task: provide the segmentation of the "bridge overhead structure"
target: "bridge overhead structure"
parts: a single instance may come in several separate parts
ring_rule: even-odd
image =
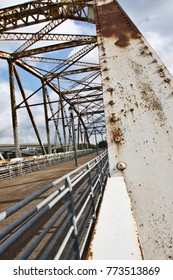
[[[14,141],[16,149],[16,156],[20,156],[20,120],[18,116],[19,109],[27,112],[29,117],[37,139],[44,155],[46,153],[36,115],[32,112],[37,109],[43,113],[42,120],[42,127],[45,118],[45,128],[50,154],[52,141],[61,145],[62,149],[65,150],[72,144],[72,121],[69,116],[68,107],[73,108],[73,113],[77,142],[88,144],[90,136],[97,133],[103,137],[105,130],[104,113],[102,91],[98,59],[92,62],[93,53],[97,47],[97,39],[94,26],[95,22],[93,2],[89,1],[58,1],[44,0],[42,1],[32,1],[6,8],[0,10],[0,37],[1,43],[0,58],[8,61],[11,97],[11,104],[13,127]],[[85,22],[85,35],[67,33],[71,23],[78,30],[77,26],[73,22]],[[6,45],[3,45],[3,41],[8,41],[8,45],[10,49],[10,53],[6,53]],[[21,93],[20,98],[17,98],[16,90]],[[93,27],[91,31],[86,24]],[[88,29],[90,34],[87,34]]]
[[[17,153],[19,149],[17,110],[25,106],[29,114],[38,139],[41,146],[42,142],[31,110],[32,106],[43,106],[45,117],[45,125],[47,133],[47,142],[50,143],[50,120],[54,123],[60,141],[66,146],[68,134],[70,138],[70,123],[67,113],[68,106],[72,106],[75,112],[76,128],[88,140],[93,132],[105,134],[105,126],[107,136],[110,171],[111,178],[119,177],[123,178],[132,202],[132,206],[139,233],[145,259],[173,259],[172,250],[173,223],[173,191],[172,187],[173,175],[173,133],[172,129],[173,111],[173,78],[154,51],[121,7],[116,0],[80,1],[50,1],[34,1],[0,10],[0,24],[1,40],[25,40],[27,41],[11,53],[0,51],[0,57],[7,60],[9,64],[14,137]],[[69,19],[91,23],[96,26],[96,35],[76,35],[53,33],[62,24]],[[40,80],[40,86],[27,96],[22,83],[22,74],[20,69],[26,71]],[[45,22],[45,26],[34,33],[20,32],[12,33],[13,30]],[[87,56],[98,47],[99,63],[88,62]],[[42,104],[31,104],[32,97],[40,92],[44,95]],[[18,84],[23,99],[18,105],[15,100],[15,84]],[[70,48],[76,48],[76,52],[64,58],[66,51]],[[53,52],[62,54],[63,49],[63,57],[50,57]],[[57,99],[52,101],[51,96],[52,92],[56,93]],[[61,137],[59,127],[62,121],[63,138]],[[58,110],[54,111],[53,103],[58,102]],[[35,47],[38,42],[43,42],[40,46]],[[56,63],[55,67],[47,66]],[[53,45],[50,41],[57,41]]]

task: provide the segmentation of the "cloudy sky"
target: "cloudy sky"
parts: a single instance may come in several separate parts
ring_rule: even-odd
[[[165,64],[173,75],[173,34],[172,30],[173,24],[173,1],[167,0],[119,0],[119,2],[126,12],[137,26],[142,33],[152,46]]]
[[[167,0],[119,0],[119,2],[126,12],[130,17],[155,50],[169,70],[173,75],[173,35],[172,31],[173,23],[173,1]],[[8,68],[4,61],[0,61],[0,119],[1,123],[0,132],[0,143],[8,143],[13,142],[12,138],[10,109],[8,80],[4,70]],[[28,2],[30,1],[18,0],[0,0],[0,9],[11,5],[15,5],[21,3]],[[85,27],[81,27],[81,32],[79,32],[79,27],[74,23],[69,26],[68,31],[70,33],[83,33]],[[27,119],[23,118],[23,122],[21,124],[23,131],[29,131],[29,127],[30,126],[26,127]],[[37,110],[37,121],[41,124],[42,120]],[[33,142],[33,138],[28,136],[27,141]],[[0,42],[1,47],[3,43]]]

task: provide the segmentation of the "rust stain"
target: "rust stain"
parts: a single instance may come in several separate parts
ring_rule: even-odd
[[[52,16],[54,19],[59,17],[59,12],[57,6],[54,6],[50,7],[50,12]]]
[[[118,140],[118,139],[122,139],[122,132],[120,128],[118,127],[113,127],[112,126],[111,130],[110,134],[111,132],[111,137],[110,137],[112,142],[116,142],[117,144]]]
[[[110,123],[114,123],[120,120],[119,117],[116,116],[115,113],[112,113],[110,119]]]
[[[110,3],[106,4],[97,7],[97,10],[99,22],[99,28],[100,32],[103,37],[111,37],[116,39],[115,45],[121,48],[123,48],[127,47],[130,43],[130,39],[137,39],[141,38],[141,34],[134,24],[133,23],[121,8],[119,4],[115,2]]]
[[[139,247],[139,248],[141,255],[142,260],[146,259],[144,258],[144,254],[143,250],[139,236],[138,235],[137,239]]]
[[[143,66],[141,64],[134,62],[136,61],[131,61],[131,64],[132,68],[136,74],[137,75],[142,75],[143,73]]]
[[[156,112],[157,116],[160,121],[165,121],[165,118],[161,102],[152,89],[149,84],[145,83],[143,83],[142,87],[141,96],[142,98],[145,102],[145,108]]]
[[[91,251],[89,252],[88,253],[88,254],[86,258],[88,260],[92,260],[93,258],[93,252]]]

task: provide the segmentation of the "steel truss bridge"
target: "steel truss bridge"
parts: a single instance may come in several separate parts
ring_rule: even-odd
[[[92,52],[97,49],[98,44],[94,26],[92,29],[94,34],[87,34],[90,28],[85,24],[85,35],[75,34],[68,34],[67,26],[70,26],[69,20],[73,22],[83,22],[95,26],[94,5],[93,1],[42,1],[32,1],[22,4],[5,8],[0,10],[0,41],[8,41],[12,53],[7,53],[1,47],[0,57],[8,62],[9,68],[9,73],[11,97],[11,104],[13,127],[14,141],[16,149],[16,157],[20,156],[20,139],[18,113],[19,109],[25,109],[28,114],[38,141],[44,155],[46,152],[43,143],[42,136],[39,130],[39,126],[33,113],[32,108],[36,107],[43,112],[43,123],[45,119],[46,140],[49,147],[49,153],[51,153],[51,141],[60,144],[65,151],[72,141],[71,122],[69,116],[69,106],[73,109],[75,128],[77,138],[80,143],[84,142],[88,145],[90,136],[94,133],[105,135],[105,125],[102,89],[100,75],[100,68],[98,58],[92,63]],[[16,97],[16,90],[20,90],[21,96],[19,103]],[[30,88],[26,89],[26,76],[30,83]],[[14,41],[20,42],[17,46],[17,50]],[[63,30],[65,34],[59,33],[59,30]],[[29,32],[25,32],[29,25]],[[31,85],[35,83],[35,88]],[[54,125],[54,130],[50,128]]]
[[[28,2],[0,10],[0,37],[1,43],[0,58],[8,62],[12,118],[12,123],[16,156],[20,157],[20,129],[19,122],[22,118],[21,112],[26,111],[30,119],[34,131],[43,154],[46,153],[43,142],[48,144],[50,154],[52,139],[65,150],[76,138],[78,142],[89,144],[92,135],[107,135],[110,180],[111,188],[114,194],[114,185],[123,186],[130,197],[133,211],[145,259],[173,259],[172,251],[173,241],[173,192],[172,188],[173,176],[173,78],[153,49],[116,0],[75,1],[41,0]],[[42,127],[45,129],[46,141],[42,139]],[[43,117],[38,119],[37,112],[42,112]],[[68,31],[72,28],[77,31],[72,34]],[[114,209],[110,209],[110,213],[115,213]],[[7,45],[2,42],[9,42],[7,51]],[[80,35],[78,29],[82,30]],[[112,193],[109,197],[113,198]]]

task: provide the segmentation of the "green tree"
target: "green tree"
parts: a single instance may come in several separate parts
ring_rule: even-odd
[[[105,140],[103,140],[98,143],[98,148],[107,148],[107,141]]]

